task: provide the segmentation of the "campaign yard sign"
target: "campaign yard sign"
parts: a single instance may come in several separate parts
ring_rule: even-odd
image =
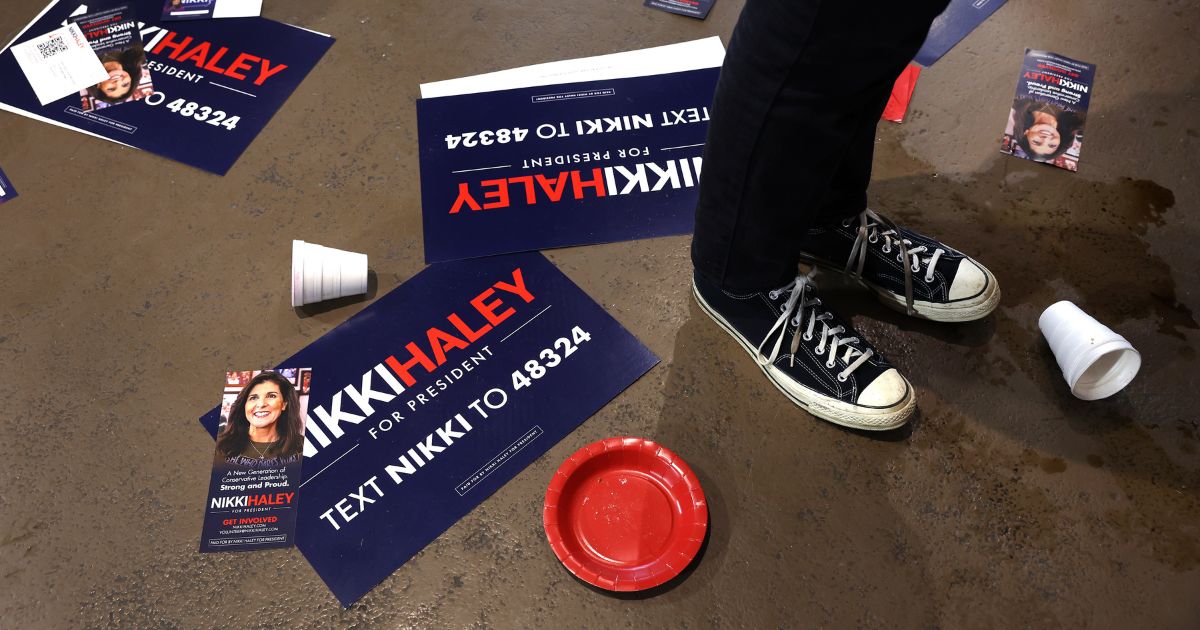
[[[951,0],[947,7],[932,23],[928,34],[920,49],[913,60],[924,67],[931,66],[1005,4],[1007,0]]]
[[[1,168],[0,170],[0,203],[10,201],[18,196],[17,192]]]
[[[153,75],[153,93],[119,107],[91,110],[82,107],[76,94],[41,106],[10,49],[12,45],[33,39],[60,26],[76,16],[100,9],[101,5],[80,0],[55,0],[0,53],[0,109],[142,149],[218,174],[224,175],[334,42],[328,35],[258,17],[219,21],[161,22],[161,0],[135,0],[132,4],[139,18],[138,27],[145,54],[129,74]]]
[[[279,365],[306,365],[322,377],[313,384],[308,406],[296,544],[344,607],[357,600],[652,367],[657,358],[540,254],[529,253],[453,262],[429,267]],[[220,410],[215,408],[200,419],[210,434],[215,434]]]
[[[710,67],[647,76],[623,77],[418,99],[417,105],[426,262],[434,262],[521,251],[689,233],[693,227],[693,216],[712,99],[720,68]]]

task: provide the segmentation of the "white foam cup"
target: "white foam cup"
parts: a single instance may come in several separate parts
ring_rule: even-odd
[[[1140,353],[1123,337],[1097,321],[1070,301],[1063,300],[1048,307],[1039,318],[1039,328],[1051,347],[1066,381],[1074,395],[1083,400],[1097,400],[1113,395],[1125,387],[1137,375],[1141,362]]]
[[[292,307],[300,306],[335,298],[366,293],[368,280],[368,255],[323,246],[294,239],[292,265]]]

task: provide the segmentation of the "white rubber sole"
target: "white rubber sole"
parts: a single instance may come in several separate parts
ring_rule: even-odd
[[[892,430],[903,426],[915,411],[915,391],[905,378],[907,388],[906,396],[894,405],[884,408],[861,407],[826,396],[804,387],[770,364],[764,366],[757,359],[757,349],[703,299],[693,281],[693,294],[702,310],[732,337],[752,358],[773,385],[793,402],[818,418],[843,426],[859,430],[880,431]]]
[[[997,280],[987,267],[975,263],[987,276],[987,287],[980,295],[946,304],[914,300],[913,308],[920,317],[933,321],[952,323],[974,321],[987,316],[999,305],[1001,294]],[[895,294],[865,281],[863,283],[874,292],[886,306],[907,314],[906,302],[904,296]]]

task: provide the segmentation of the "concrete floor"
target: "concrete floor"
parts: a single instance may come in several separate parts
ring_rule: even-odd
[[[976,324],[952,326],[909,321],[850,289],[829,296],[916,384],[921,411],[900,435],[863,436],[814,419],[789,404],[689,299],[687,237],[553,251],[549,257],[663,358],[664,362],[350,609],[343,611],[297,551],[201,555],[196,550],[212,445],[195,420],[215,403],[214,383],[226,367],[272,364],[367,305],[362,301],[301,315],[288,304],[288,241],[296,237],[368,252],[384,291],[422,269],[415,107],[419,83],[551,60],[631,49],[729,33],[741,3],[721,0],[704,23],[642,8],[640,1],[592,3],[297,0],[266,3],[265,15],[336,35],[339,41],[225,178],[12,115],[0,115],[0,162],[22,195],[0,214],[0,626],[6,627],[395,627],[995,627],[1196,628],[1200,621],[1200,423],[1194,410],[1200,303],[1200,216],[1197,36],[1200,2],[1012,2],[921,78],[908,123],[880,125],[872,204],[977,256],[999,276],[1005,296],[995,315]],[[560,567],[545,542],[539,511],[546,482],[558,463],[580,445],[616,433],[659,439],[691,463],[711,500],[711,538],[697,567],[674,587],[638,600],[586,589]],[[1099,65],[1080,173],[1074,174],[999,155],[998,144],[1024,47],[1048,49]],[[1071,398],[1035,323],[1041,308],[1071,298],[1130,339],[1145,358],[1141,374],[1127,390],[1107,401],[1084,403]],[[0,26],[5,41],[42,7],[43,0],[5,0]],[[140,201],[97,204],[95,198],[125,199],[134,184]],[[267,322],[266,337],[244,331]]]

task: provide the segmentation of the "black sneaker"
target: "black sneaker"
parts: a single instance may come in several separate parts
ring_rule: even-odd
[[[824,308],[816,293],[810,274],[798,277],[787,285],[771,291],[746,294],[728,292],[698,276],[693,277],[694,294],[701,308],[749,352],[772,383],[793,401],[817,417],[852,428],[871,430],[889,430],[903,425],[915,410],[915,393],[909,382],[848,324]]]
[[[856,218],[850,218],[831,228],[814,229],[808,233],[803,246],[802,259],[820,266],[847,273],[875,291],[886,305],[919,317],[942,322],[961,322],[979,319],[991,313],[999,303],[1000,292],[997,280],[990,271],[973,259],[936,240],[896,225],[868,208]]]

